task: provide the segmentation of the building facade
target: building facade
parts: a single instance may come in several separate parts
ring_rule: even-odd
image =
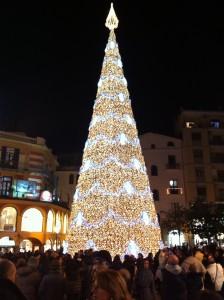
[[[165,220],[168,212],[173,211],[179,207],[185,207],[186,204],[185,199],[182,156],[181,145],[182,144],[180,139],[175,138],[159,134],[151,133],[147,133],[140,136],[140,140],[148,174],[151,188],[159,220],[160,220],[161,225],[163,220]],[[177,244],[177,242],[171,241],[172,236],[169,237],[169,232],[167,232],[166,228],[161,227],[163,240],[168,244]]]
[[[35,138],[28,137],[23,133],[13,133],[0,131],[0,248],[14,248],[27,249],[31,250],[44,247],[49,248],[61,246],[64,242],[68,224],[69,210],[66,204],[58,196],[55,172],[58,165],[57,159],[46,145],[44,139],[39,137]]]
[[[183,162],[184,180],[186,200],[189,204],[195,201],[224,203],[224,113],[219,111],[207,112],[209,111],[182,111],[178,120],[178,130],[182,137],[182,150]]]

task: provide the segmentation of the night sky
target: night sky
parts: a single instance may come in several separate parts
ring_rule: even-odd
[[[110,1],[79,1],[43,2],[42,6],[36,0],[23,5],[23,1],[14,6],[8,1],[8,7],[0,7],[0,130],[19,131],[25,132],[30,136],[41,136],[46,138],[48,146],[57,154],[65,152],[82,151],[86,140],[103,59],[109,31],[104,25],[110,6]],[[173,134],[173,124],[179,109],[223,110],[224,106],[224,23],[223,10],[217,6],[215,1],[210,1],[209,6],[205,6],[205,2],[191,1],[132,1],[114,1],[114,7],[119,19],[119,27],[116,32],[125,74],[132,102],[132,106],[139,133],[150,131],[167,134]]]

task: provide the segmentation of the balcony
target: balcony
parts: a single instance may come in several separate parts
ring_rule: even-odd
[[[179,188],[175,187],[177,188],[167,188],[167,195],[182,195],[183,193],[183,188]]]

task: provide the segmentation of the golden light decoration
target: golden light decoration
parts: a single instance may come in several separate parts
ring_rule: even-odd
[[[83,160],[72,208],[68,238],[69,246],[69,252],[73,254],[81,249],[85,249],[91,247],[98,250],[107,249],[112,255],[129,253],[136,254],[140,252],[146,255],[150,252],[155,253],[159,248],[161,237],[160,229],[150,187],[136,127],[132,111],[126,79],[123,74],[122,64],[114,29],[118,27],[118,21],[112,5],[105,25],[110,29],[110,33],[106,49],[94,107],[87,141],[84,149]]]

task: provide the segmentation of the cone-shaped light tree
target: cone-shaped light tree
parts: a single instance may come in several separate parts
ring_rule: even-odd
[[[161,237],[156,213],[143,156],[133,115],[126,80],[123,74],[122,63],[114,31],[118,25],[118,21],[112,5],[106,21],[106,27],[110,28],[110,33],[106,49],[100,78],[98,84],[97,94],[93,110],[93,114],[89,129],[88,139],[85,145],[81,169],[72,207],[70,230],[68,235],[69,251],[73,255],[77,250],[92,248],[96,250],[108,250],[112,255],[129,253],[135,255],[139,252],[147,254],[151,251],[155,253],[159,248]]]

